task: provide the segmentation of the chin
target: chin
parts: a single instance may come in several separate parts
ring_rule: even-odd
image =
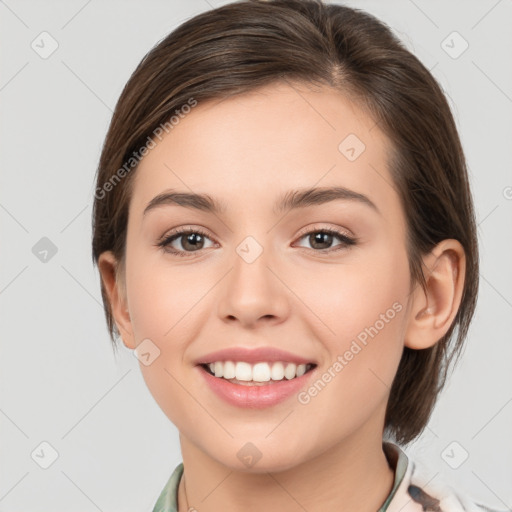
[[[292,469],[308,461],[304,453],[304,457],[300,457],[292,446],[289,450],[283,449],[278,454],[274,453],[270,457],[270,448],[266,448],[258,449],[255,443],[248,442],[241,445],[241,448],[235,448],[235,456],[226,458],[225,456],[219,457],[212,456],[219,463],[233,471],[252,474],[278,473]]]

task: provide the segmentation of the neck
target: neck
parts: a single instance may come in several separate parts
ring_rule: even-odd
[[[342,512],[374,512],[380,508],[390,493],[394,483],[394,474],[382,449],[382,440],[377,437],[374,443],[362,443],[347,439],[318,456],[284,471],[253,473],[234,470],[219,463],[200,450],[187,439],[180,435],[181,446],[185,471],[179,486],[178,497],[179,512],[196,509],[202,512],[233,512],[241,510],[245,512],[269,511],[294,512],[301,509],[316,512],[331,510]]]

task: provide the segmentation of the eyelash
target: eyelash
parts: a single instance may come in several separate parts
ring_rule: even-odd
[[[166,248],[175,240],[186,234],[198,234],[211,240],[210,236],[206,232],[199,228],[178,228],[174,232],[160,240],[156,245],[164,250],[164,252],[181,257],[186,257],[192,255],[196,252],[200,252],[202,250],[194,251],[178,251]],[[337,230],[328,228],[324,228],[318,229],[314,228],[304,233],[300,233],[299,240],[308,235],[316,233],[321,233],[333,235],[339,238],[342,243],[337,246],[333,249],[332,248],[319,250],[311,249],[310,250],[316,253],[324,254],[338,251],[357,244],[359,238],[351,237]]]

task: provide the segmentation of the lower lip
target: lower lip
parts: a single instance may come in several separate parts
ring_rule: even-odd
[[[272,406],[281,403],[297,393],[301,390],[314,372],[316,367],[301,376],[290,380],[284,379],[280,381],[271,381],[267,384],[261,385],[243,385],[232,383],[225,379],[216,377],[207,372],[201,365],[197,367],[211,389],[221,398],[227,402],[238,407],[260,409]]]

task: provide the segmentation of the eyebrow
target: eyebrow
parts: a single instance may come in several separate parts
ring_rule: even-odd
[[[280,197],[274,206],[273,212],[277,214],[289,210],[308,207],[308,206],[325,204],[337,200],[345,200],[356,201],[369,207],[379,214],[380,212],[376,204],[363,194],[354,191],[344,187],[323,187],[321,188],[313,188],[290,190]],[[154,197],[148,204],[144,210],[143,216],[153,209],[166,205],[176,205],[191,209],[195,209],[216,214],[223,214],[226,210],[226,204],[213,198],[207,194],[191,193],[169,190]]]

